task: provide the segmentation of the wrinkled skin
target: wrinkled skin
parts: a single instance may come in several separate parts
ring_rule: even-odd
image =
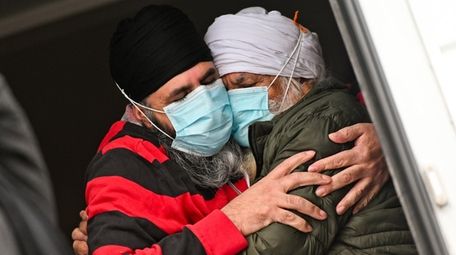
[[[334,133],[330,134],[329,138],[336,143],[343,143],[354,141],[356,142],[353,148],[320,160],[309,166],[309,172],[319,172],[330,169],[345,168],[344,170],[332,177],[333,181],[329,184],[320,186],[316,191],[316,194],[323,197],[333,191],[352,183],[357,182],[354,186],[339,203],[336,208],[338,214],[340,215],[353,206],[353,213],[357,213],[367,205],[389,179],[389,174],[385,160],[373,124],[365,123],[360,123],[349,127],[344,128]]]

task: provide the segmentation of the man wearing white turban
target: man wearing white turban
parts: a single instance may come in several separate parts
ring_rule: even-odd
[[[217,18],[209,28],[205,36],[206,43],[210,46],[211,52],[215,60],[215,64],[221,76],[236,72],[243,72],[275,76],[279,70],[283,68],[281,75],[313,79],[321,77],[324,73],[324,63],[317,35],[302,27],[300,29],[292,23],[290,19],[281,15],[277,10],[266,13],[262,7],[251,7],[240,11],[235,15],[224,15]],[[286,60],[289,64],[285,65]],[[298,39],[300,43],[296,44]]]
[[[296,189],[290,193],[304,197],[327,212],[328,219],[321,221],[302,215],[310,225],[311,233],[299,232],[279,223],[274,223],[248,237],[249,245],[245,254],[376,254],[380,253],[407,254],[416,254],[415,246],[400,204],[388,175],[381,151],[378,158],[380,163],[368,169],[356,164],[341,171],[344,166],[329,162],[343,154],[354,153],[361,147],[370,148],[363,141],[363,135],[356,140],[354,148],[350,140],[331,142],[328,138],[329,134],[344,127],[357,124],[357,126],[347,128],[341,133],[354,128],[373,129],[366,110],[336,81],[325,77],[325,67],[317,35],[276,11],[268,12],[262,7],[250,7],[242,10],[234,15],[219,16],[208,29],[205,38],[213,56],[215,65],[227,88],[233,113],[233,138],[242,146],[252,150],[256,163],[256,173],[251,173],[257,181],[268,174],[270,169],[298,151],[311,149],[316,152],[315,160],[337,154],[312,165],[314,169],[308,168],[309,164],[300,167],[297,171],[318,170],[319,166],[324,165],[325,174],[333,176],[333,184],[317,188],[309,186]],[[374,146],[375,150],[380,151],[375,133],[371,133]],[[359,198],[361,203],[352,208]]]

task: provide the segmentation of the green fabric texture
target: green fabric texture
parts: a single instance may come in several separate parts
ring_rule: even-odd
[[[274,223],[263,229],[247,237],[250,246],[242,253],[246,255],[267,254],[282,255],[307,254],[417,254],[412,236],[393,186],[391,181],[386,184],[378,195],[369,203],[367,207],[354,216],[350,209],[342,216],[337,215],[335,208],[338,203],[350,189],[350,185],[321,198],[315,195],[316,186],[309,186],[296,189],[290,192],[307,199],[327,212],[328,218],[322,222],[304,215],[300,215],[312,225],[313,229],[312,233],[303,233],[291,227],[278,223]],[[258,166],[257,180],[264,176],[282,161],[299,152],[307,150],[312,150],[316,151],[315,159],[298,168],[297,171],[306,171],[307,167],[314,161],[352,147],[353,143],[339,144],[331,142],[327,135],[340,129],[358,123],[371,122],[364,107],[351,95],[344,90],[342,85],[332,80],[326,80],[317,85],[297,104],[270,121],[256,123],[250,127],[249,132],[250,143]],[[328,170],[324,173],[331,176],[337,173],[342,169]]]

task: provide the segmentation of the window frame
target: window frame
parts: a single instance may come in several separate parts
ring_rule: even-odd
[[[395,104],[386,78],[367,26],[360,4],[358,0],[330,0],[331,6],[361,89],[366,99],[366,104],[377,131],[389,168],[396,189],[420,254],[449,254],[436,218],[432,203],[418,168],[417,162],[414,156]]]

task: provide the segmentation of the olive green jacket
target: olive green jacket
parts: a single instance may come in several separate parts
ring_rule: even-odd
[[[350,210],[341,216],[336,215],[335,207],[352,186],[345,187],[322,198],[315,196],[316,186],[309,186],[297,189],[290,192],[307,199],[327,212],[328,216],[326,220],[320,221],[301,215],[313,226],[313,232],[306,234],[280,223],[274,223],[254,234],[248,236],[249,246],[243,254],[273,254],[277,255],[310,254],[417,254],[416,249],[403,212],[392,183],[388,182],[377,196],[369,203],[367,207],[354,216]],[[256,123],[249,128],[249,139],[257,164],[257,179],[267,175],[270,170],[289,157],[301,151],[310,150],[316,151],[315,160],[329,156],[352,147],[353,143],[339,144],[331,142],[327,135],[344,127],[363,122],[370,122],[368,115],[364,107],[351,95],[345,92],[342,86],[331,80],[326,80],[317,85],[296,105],[269,121]],[[324,173],[332,176],[341,170],[328,170]],[[310,162],[300,167],[297,171],[306,171]]]

